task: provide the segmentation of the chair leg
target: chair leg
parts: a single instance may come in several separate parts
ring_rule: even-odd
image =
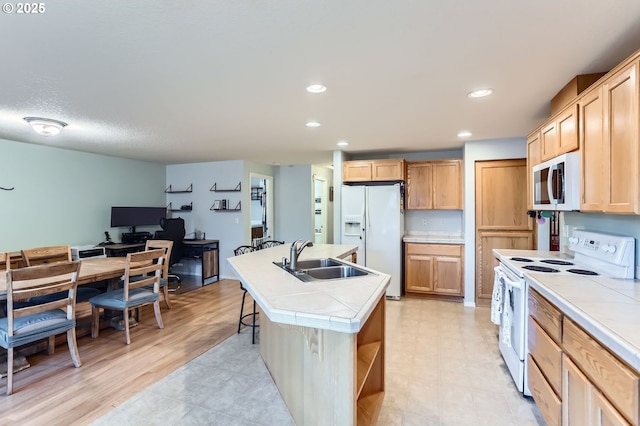
[[[164,302],[168,309],[170,309],[172,308],[169,300],[169,291],[168,282],[163,288]]]
[[[93,338],[97,338],[99,334],[99,325],[100,321],[99,314],[99,308],[96,306],[92,305],[92,326],[91,337]]]
[[[154,311],[157,323],[159,328],[162,329],[164,328],[163,322],[161,317],[161,313],[160,309],[159,300],[156,300],[153,305],[154,307]]]
[[[252,327],[252,344],[255,344],[255,340],[256,320],[256,303],[254,299],[253,304],[253,308]]]
[[[14,355],[13,348],[8,348],[7,351],[7,395],[11,395],[12,394],[13,386],[13,361]]]
[[[53,355],[55,351],[55,335],[51,335],[53,336],[49,336],[48,341],[47,354],[49,355]]]
[[[79,368],[81,365],[79,354],[77,347],[76,336],[76,332],[75,327],[67,331],[67,341],[70,353],[74,364],[76,368]]]
[[[243,312],[245,301],[245,299],[247,291],[245,289],[243,293],[242,300],[240,314],[237,333],[239,334],[240,332],[241,327],[242,323]]]
[[[124,325],[125,331],[126,344],[129,345],[131,340],[130,341],[129,321],[129,310],[125,309],[123,312]]]

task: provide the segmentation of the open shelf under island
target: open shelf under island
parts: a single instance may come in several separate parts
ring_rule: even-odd
[[[344,425],[375,424],[384,397],[385,383],[385,291],[391,276],[368,269],[372,274],[360,277],[304,282],[274,264],[289,255],[289,245],[284,245],[227,259],[229,263],[260,307],[260,349],[261,355],[295,423],[309,425],[339,424]],[[321,258],[351,259],[357,246],[318,244],[304,249],[299,260]]]

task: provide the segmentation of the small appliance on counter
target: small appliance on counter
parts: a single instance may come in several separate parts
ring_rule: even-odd
[[[526,356],[528,352],[527,338],[528,296],[529,289],[525,274],[533,273],[571,275],[578,277],[606,277],[624,279],[633,279],[635,271],[635,239],[631,237],[581,230],[575,230],[569,239],[568,249],[575,254],[573,258],[563,253],[549,252],[539,256],[530,255],[536,251],[521,251],[527,255],[516,255],[520,250],[495,250],[500,256],[500,264],[495,267],[494,290],[494,301],[498,299],[502,302],[497,310],[492,304],[492,320],[499,324],[499,349],[519,391],[530,397],[532,395],[526,381],[527,373]],[[496,310],[500,311],[497,319]]]

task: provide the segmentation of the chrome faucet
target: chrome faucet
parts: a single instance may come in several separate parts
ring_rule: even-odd
[[[289,268],[295,271],[297,268],[297,263],[298,257],[305,247],[313,246],[313,243],[309,240],[304,241],[300,239],[295,241],[291,244],[290,251]],[[299,247],[298,244],[302,242],[302,243]]]

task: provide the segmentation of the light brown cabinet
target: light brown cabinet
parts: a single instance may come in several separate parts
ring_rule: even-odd
[[[533,210],[533,190],[532,173],[533,167],[541,163],[540,131],[536,131],[528,137],[527,144],[527,210]]]
[[[602,211],[604,199],[604,173],[603,156],[604,152],[603,137],[603,110],[602,85],[582,97],[578,103],[580,115],[579,126],[579,135],[581,142],[581,211]]]
[[[462,178],[462,160],[457,158],[452,160],[442,160],[411,162],[407,163],[407,186],[406,190],[407,196],[406,208],[418,210],[459,210],[463,209],[462,192],[463,183]]]
[[[384,159],[380,160],[370,160],[348,161],[343,162],[343,182],[357,182],[380,181],[393,181],[400,180],[404,181],[406,179],[405,172],[405,161],[402,159]]]
[[[405,243],[405,293],[453,296],[464,296],[462,277],[463,265],[462,245]]]
[[[540,134],[541,146],[541,160],[544,161],[551,159],[561,154],[573,151],[579,149],[579,143],[577,127],[578,123],[578,106],[574,103],[566,108],[557,115],[541,129]]]

